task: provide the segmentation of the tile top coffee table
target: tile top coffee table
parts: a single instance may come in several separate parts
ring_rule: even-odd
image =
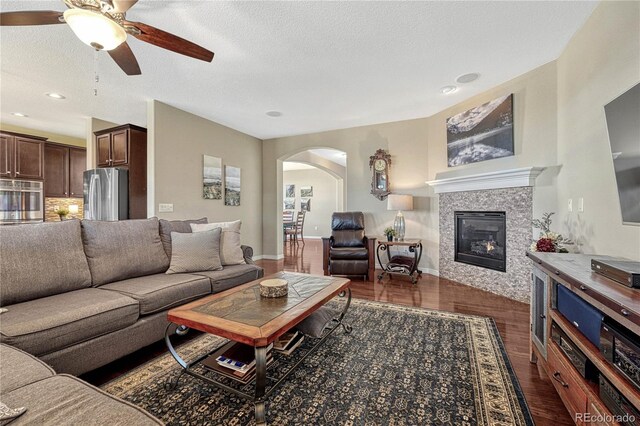
[[[165,334],[165,341],[170,352],[182,368],[182,372],[198,378],[240,396],[254,401],[256,424],[266,424],[265,399],[279,385],[336,329],[341,325],[347,333],[351,331],[351,327],[342,322],[349,307],[351,299],[350,283],[349,279],[284,272],[280,272],[204,298],[170,310],[168,314],[169,321],[179,326],[175,333],[184,334],[190,328],[219,336],[255,347],[256,364],[255,393],[251,395],[194,371],[194,367],[219,348],[212,351],[189,363],[185,362],[176,352],[170,340],[172,328],[170,323]],[[310,350],[282,377],[266,391],[267,381],[267,346],[299,323],[331,299],[342,293],[346,293],[348,298],[343,311],[333,320],[334,324]],[[288,281],[288,295],[280,298],[265,298],[260,295],[260,282],[271,278],[279,278]],[[178,377],[172,385],[177,385]]]

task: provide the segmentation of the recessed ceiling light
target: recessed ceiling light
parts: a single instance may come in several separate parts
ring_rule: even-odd
[[[444,94],[450,94],[455,92],[456,90],[457,92],[457,87],[455,86],[446,86],[442,88],[441,91]]]
[[[12,115],[19,117],[28,117],[28,115],[18,112],[13,112]]]
[[[480,75],[479,73],[469,73],[458,76],[455,81],[458,83],[466,84],[464,83],[469,83],[478,79]]]
[[[282,112],[273,110],[274,111],[270,111],[266,112],[266,115],[272,117],[279,117],[283,115]]]
[[[57,100],[62,100],[67,98],[63,95],[59,93],[53,92],[49,92],[44,95]]]

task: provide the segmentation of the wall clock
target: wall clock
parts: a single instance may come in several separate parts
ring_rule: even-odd
[[[391,162],[391,158],[387,151],[379,148],[372,157],[371,155],[369,165],[372,171],[371,194],[380,200],[384,200],[390,193],[389,172]]]

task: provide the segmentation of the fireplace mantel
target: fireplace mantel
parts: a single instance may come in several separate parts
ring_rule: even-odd
[[[542,167],[527,167],[523,168],[512,169],[471,175],[439,179],[425,182],[429,185],[434,188],[435,193],[441,193],[484,190],[529,186],[534,186],[536,177],[546,168]]]

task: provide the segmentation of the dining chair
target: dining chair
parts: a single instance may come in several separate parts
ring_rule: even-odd
[[[285,229],[285,238],[288,234],[291,242],[291,238],[295,244],[298,244],[298,237],[299,235],[303,245],[305,244],[303,234],[305,214],[307,212],[305,211],[298,212],[296,217],[295,226],[291,228]]]
[[[287,234],[286,230],[293,227],[294,225],[294,211],[290,210],[284,210],[283,213],[282,224],[283,222],[283,243],[286,243],[287,238]]]

